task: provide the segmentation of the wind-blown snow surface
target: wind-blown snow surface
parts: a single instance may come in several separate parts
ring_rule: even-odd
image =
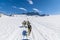
[[[10,17],[8,16],[2,15],[2,17],[0,17],[0,40],[22,40],[23,36],[22,38],[22,34],[23,28],[21,28],[19,27],[23,25],[21,23],[23,22],[21,21],[27,20],[27,17],[28,19],[31,23],[32,27],[32,31],[30,36],[28,38],[31,40],[60,40],[60,15],[50,16],[41,17],[39,16],[33,16],[19,15]]]

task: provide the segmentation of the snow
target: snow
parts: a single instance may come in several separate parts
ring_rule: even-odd
[[[24,20],[29,20],[30,21],[32,26],[32,30],[31,34],[28,38],[31,40],[60,40],[60,15],[55,15],[51,16],[53,15],[49,16],[42,17],[38,16],[32,16],[20,15],[16,15],[11,17],[9,16],[2,15],[2,17],[0,17],[0,40],[22,40],[23,38],[22,34],[23,28],[21,28],[19,27],[23,25],[21,24]],[[29,19],[27,19],[27,18],[28,18]]]

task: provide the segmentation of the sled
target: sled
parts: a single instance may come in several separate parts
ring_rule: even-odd
[[[21,39],[24,40],[30,40],[28,39]]]

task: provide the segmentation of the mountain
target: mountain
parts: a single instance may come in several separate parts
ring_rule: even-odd
[[[7,15],[8,16],[19,15],[24,15],[31,16],[35,16],[35,15],[43,17],[44,16],[49,16],[49,14],[41,14],[37,12],[33,12],[21,13],[13,13],[7,14],[0,12],[0,14]]]
[[[47,14],[41,14],[37,12],[28,12],[26,13],[16,13],[8,15],[6,16],[18,15],[22,15],[33,16],[37,15],[38,16],[50,16]]]
[[[23,14],[32,16],[35,15],[41,15],[37,12],[28,12],[26,13],[21,13]]]
[[[46,14],[41,14],[37,12],[28,12],[26,13],[21,13],[29,16],[39,15],[37,16],[50,16]]]

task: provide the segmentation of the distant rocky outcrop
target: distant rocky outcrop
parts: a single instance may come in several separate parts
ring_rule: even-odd
[[[26,13],[16,13],[12,14],[14,13],[8,14],[0,13],[0,18],[2,15],[3,14],[9,16],[19,15],[23,15],[32,16],[38,15],[36,16],[49,16],[49,14],[41,14],[37,12],[28,12]]]
[[[40,14],[37,12],[29,12],[25,13],[20,13],[22,14],[30,16],[38,15],[39,16],[50,16],[47,14]]]
[[[21,13],[23,14],[31,16],[36,15],[41,15],[37,12],[28,12],[26,13]]]

